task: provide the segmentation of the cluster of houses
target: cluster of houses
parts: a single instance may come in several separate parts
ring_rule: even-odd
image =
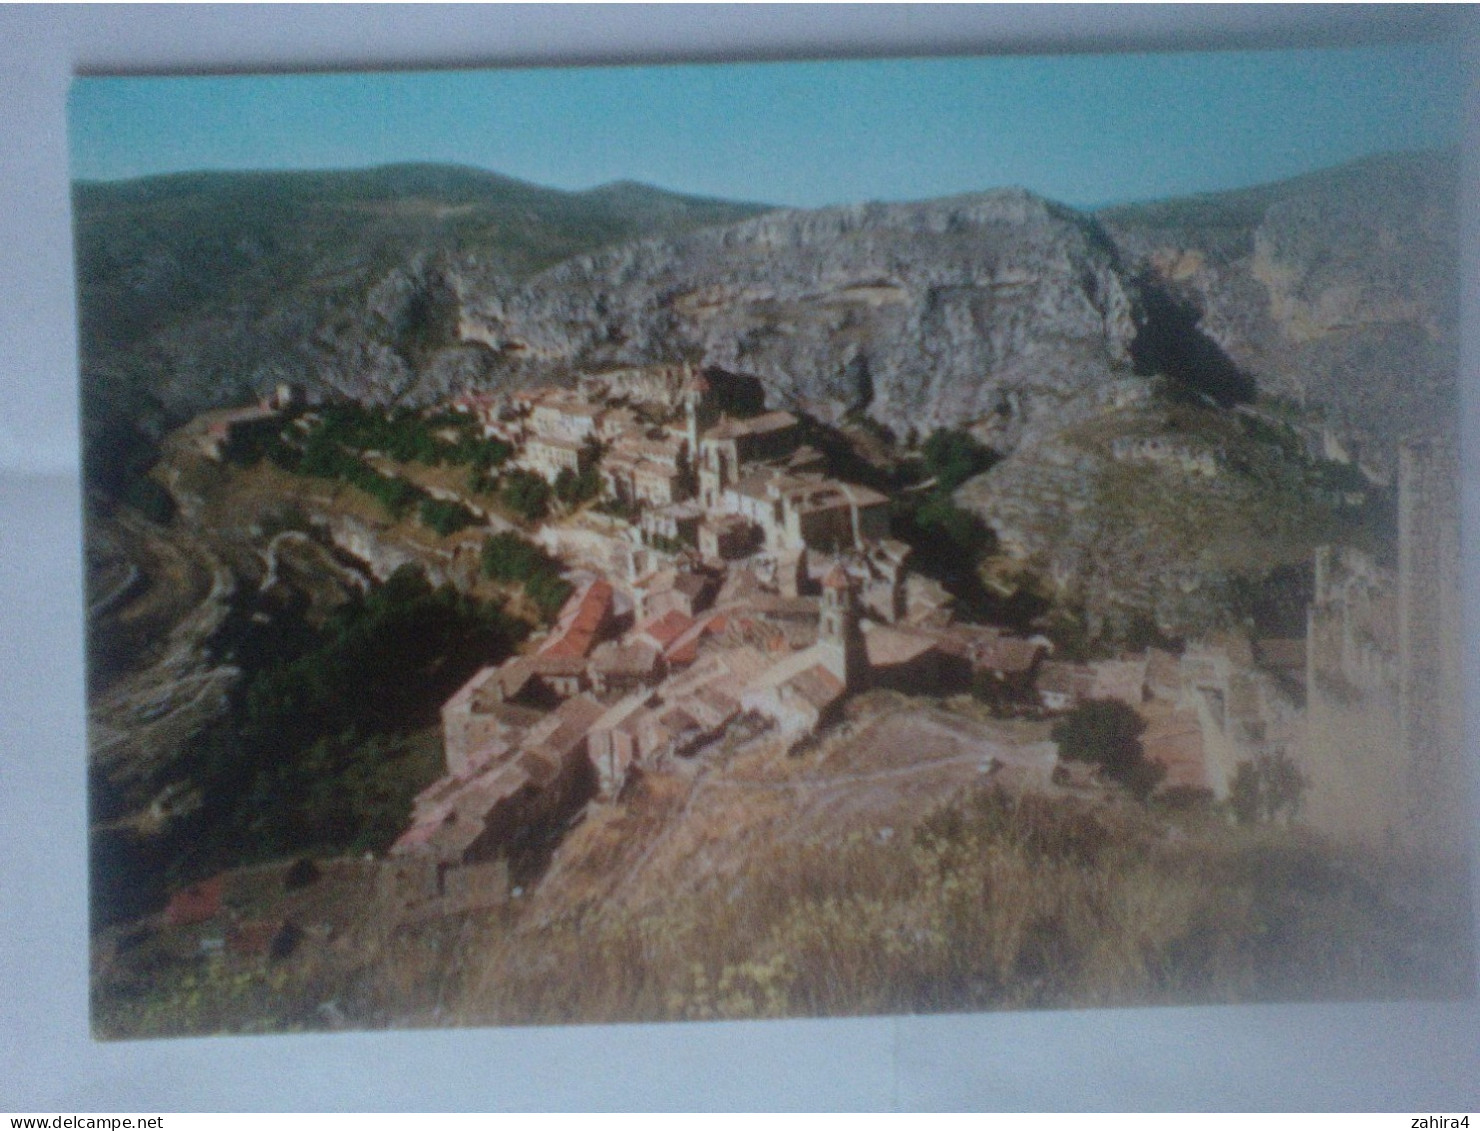
[[[670,566],[634,580],[594,575],[572,595],[553,629],[533,650],[477,672],[442,708],[447,774],[416,799],[410,825],[391,850],[391,860],[410,877],[404,899],[410,909],[463,900],[483,873],[496,874],[507,851],[533,828],[557,829],[590,802],[617,800],[634,777],[766,734],[794,748],[836,720],[848,696],[873,688],[939,696],[973,688],[1008,709],[1037,714],[1067,710],[1088,699],[1120,698],[1147,718],[1146,753],[1168,769],[1164,784],[1225,795],[1237,763],[1289,741],[1297,716],[1274,678],[1235,643],[1171,653],[1154,650],[1113,660],[1078,663],[1056,659],[1046,638],[1018,636],[997,627],[954,623],[929,601],[911,601],[907,588],[880,578],[876,557],[854,551],[812,558],[803,549],[779,569],[776,558]]]
[[[1085,664],[1057,658],[1049,641],[987,626],[954,623],[942,592],[909,573],[910,546],[889,537],[888,499],[877,490],[831,477],[796,416],[780,410],[730,416],[718,407],[706,376],[686,365],[637,368],[584,377],[578,386],[462,396],[452,403],[515,449],[514,464],[550,480],[596,471],[606,499],[622,504],[608,534],[581,522],[548,525],[541,535],[580,583],[549,632],[531,650],[477,672],[442,708],[446,774],[416,798],[409,825],[391,850],[389,863],[404,910],[429,914],[506,900],[510,850],[543,830],[555,832],[592,800],[615,800],[637,776],[767,733],[793,748],[836,720],[847,697],[872,688],[941,696],[970,689],[1008,712],[1057,713],[1089,700],[1120,699],[1146,718],[1145,755],[1166,767],[1165,785],[1226,796],[1238,764],[1294,745],[1306,671],[1305,641],[1223,642],[1174,653],[1153,650]],[[1113,454],[1125,462],[1172,460],[1200,474],[1217,474],[1218,453],[1154,438],[1122,439]],[[201,442],[218,442],[285,407],[289,393],[205,425]]]
[[[605,498],[639,511],[638,529],[653,544],[694,546],[704,558],[734,562],[757,551],[861,550],[888,537],[888,498],[876,491],[827,476],[822,455],[804,442],[798,417],[781,410],[734,418],[716,408],[707,377],[692,368],[675,366],[626,371],[585,380],[579,389],[533,388],[507,394],[469,395],[454,400],[455,408],[476,414],[487,435],[498,437],[516,448],[513,464],[555,482],[564,471],[576,475],[597,470]]]

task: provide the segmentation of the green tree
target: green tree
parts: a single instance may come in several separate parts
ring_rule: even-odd
[[[501,497],[505,506],[525,522],[534,523],[544,518],[547,514],[551,492],[550,485],[540,475],[521,469],[515,469],[504,476]]]
[[[920,541],[936,552],[974,563],[980,556],[994,547],[995,539],[991,531],[977,515],[956,506],[947,495],[935,494],[915,512],[914,521],[920,533]]]
[[[554,494],[560,502],[569,506],[578,502],[577,491],[577,476],[568,468],[562,468],[558,474],[553,486]]]
[[[559,576],[560,565],[539,547],[511,532],[501,532],[486,539],[482,549],[482,571],[485,576],[500,582],[521,584],[525,592],[547,621],[553,618],[573,590],[570,584]]]
[[[957,430],[937,429],[926,440],[921,449],[926,468],[935,479],[941,492],[949,493],[972,476],[990,468],[999,458],[993,450],[981,444],[967,432]]]
[[[1050,735],[1059,745],[1060,756],[1068,760],[1084,762],[1100,766],[1108,777],[1126,787],[1137,798],[1143,800],[1153,791],[1165,773],[1164,766],[1146,759],[1140,739],[1147,725],[1138,712],[1122,701],[1110,699],[1091,699],[1083,702],[1054,725]]]
[[[541,573],[559,573],[559,564],[535,544],[511,531],[502,531],[486,538],[482,548],[482,573],[488,578],[503,582],[524,582]]]
[[[1238,763],[1230,791],[1229,804],[1238,823],[1245,825],[1294,819],[1303,807],[1304,795],[1310,783],[1286,753],[1280,752],[1273,755],[1265,755]]]
[[[455,501],[427,498],[422,501],[419,511],[419,521],[443,537],[448,536],[474,524],[477,520],[477,516],[465,506]]]
[[[525,592],[535,604],[544,620],[548,622],[554,620],[573,590],[570,583],[556,574],[550,573],[540,573],[525,584]]]

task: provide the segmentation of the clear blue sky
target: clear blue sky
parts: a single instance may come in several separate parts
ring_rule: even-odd
[[[1440,45],[1333,50],[309,75],[305,76],[78,79],[70,97],[73,176],[85,179],[115,179],[182,170],[365,167],[407,160],[472,165],[555,188],[578,189],[627,178],[700,195],[802,206],[869,200],[918,199],[1016,184],[1077,206],[1162,197],[1259,183],[1338,163],[1367,153],[1458,144],[1463,86],[1458,52]]]

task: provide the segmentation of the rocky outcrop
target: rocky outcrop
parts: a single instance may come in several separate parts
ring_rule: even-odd
[[[1090,388],[1129,364],[1135,304],[1110,246],[1092,221],[1019,189],[915,204],[876,204],[776,213],[676,240],[645,241],[570,260],[511,292],[473,299],[465,313],[511,368],[530,372],[687,358],[760,378],[771,401],[834,420],[850,410],[866,412],[902,433],[989,416],[1011,403],[1028,408]]]
[[[435,560],[432,552],[418,552],[405,545],[387,538],[370,523],[350,515],[336,514],[327,517],[326,526],[330,539],[338,549],[363,563],[372,577],[383,583],[402,567],[410,565],[422,568],[431,584],[436,587],[448,581],[445,571],[446,561]],[[441,555],[449,562],[451,556]]]
[[[1202,330],[1263,390],[1326,410],[1337,426],[1375,441],[1377,460],[1391,462],[1399,435],[1454,427],[1458,362],[1458,155],[1453,153],[1421,153],[1378,157],[1259,189],[1105,210],[1098,217],[1119,248],[1128,271],[1190,308]]]
[[[1458,336],[1454,154],[1387,156],[1257,189],[1080,214],[1017,189],[926,202],[775,211],[689,199],[630,184],[567,195],[467,170],[374,170],[363,174],[219,175],[77,188],[85,396],[89,403],[173,418],[255,396],[279,381],[368,401],[428,403],[461,388],[552,380],[583,366],[693,360],[761,379],[771,400],[830,419],[860,410],[900,431],[1010,419],[1009,444],[1039,415],[1122,372],[1154,370],[1165,353],[1144,348],[1155,334],[1206,337],[1192,364],[1214,359],[1252,388],[1327,407],[1335,425],[1388,449],[1395,433],[1452,419]]]
[[[994,526],[1003,546],[1101,619],[1146,612],[1160,625],[1196,627],[1227,603],[1226,580],[1308,552],[1304,470],[1293,453],[1258,475],[1201,477],[1117,462],[1113,448],[1082,440],[1108,413],[1130,411],[1156,375],[1224,406],[1260,394],[1284,397],[1329,453],[1348,453],[1377,479],[1392,470],[1399,436],[1453,430],[1458,417],[1457,157],[1451,153],[1386,156],[1256,189],[1081,214],[1016,188],[928,202],[763,212],[619,186],[589,194],[556,194],[506,183],[393,183],[370,202],[352,181],[333,184],[331,207],[299,183],[293,209],[263,215],[255,193],[208,212],[190,210],[242,188],[229,177],[194,186],[194,206],[171,195],[148,225],[139,220],[150,195],[136,186],[111,213],[95,198],[79,218],[87,421],[136,418],[114,387],[138,389],[167,416],[243,400],[280,380],[365,401],[427,403],[463,389],[567,380],[578,370],[681,360],[753,381],[769,403],[833,422],[865,414],[906,438],[941,426],[968,427],[1005,458],[957,496]],[[375,560],[361,530],[335,532],[350,553]],[[1135,424],[1119,439],[1134,446],[1162,424]]]
[[[467,294],[495,292],[578,253],[659,233],[678,233],[754,215],[765,207],[687,197],[640,185],[617,185],[582,193],[559,192],[478,170],[444,166],[397,166],[332,172],[186,174],[74,186],[83,386],[91,428],[97,415],[118,411],[132,420],[148,417],[155,434],[203,410],[253,399],[285,381],[314,393],[348,395],[368,402],[427,401],[473,382],[494,380],[488,351],[457,334],[458,311]]]

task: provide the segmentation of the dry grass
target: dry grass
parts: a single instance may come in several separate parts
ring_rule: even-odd
[[[757,858],[741,877],[686,892],[657,909],[595,908],[489,940],[448,995],[456,1021],[469,1024],[721,1018],[1356,997],[1460,996],[1472,988],[1468,914],[1437,893],[1427,900],[1395,875],[1376,878],[1283,830],[1240,832],[1211,819],[1170,839],[1163,818],[1141,811],[985,791],[892,840],[857,834],[840,843],[813,842]],[[1426,912],[1400,907],[1393,891],[1405,889]]]
[[[1167,815],[1144,809],[984,789],[895,834],[803,839],[747,851],[745,867],[676,888],[668,900],[533,898],[503,910],[396,928],[372,913],[364,930],[276,965],[262,958],[250,969],[199,962],[133,996],[110,995],[97,1024],[102,1036],[358,1026],[604,1022],[1352,998],[1457,997],[1474,992],[1470,913],[1460,876],[1344,858],[1288,829],[1233,829],[1212,813]]]

